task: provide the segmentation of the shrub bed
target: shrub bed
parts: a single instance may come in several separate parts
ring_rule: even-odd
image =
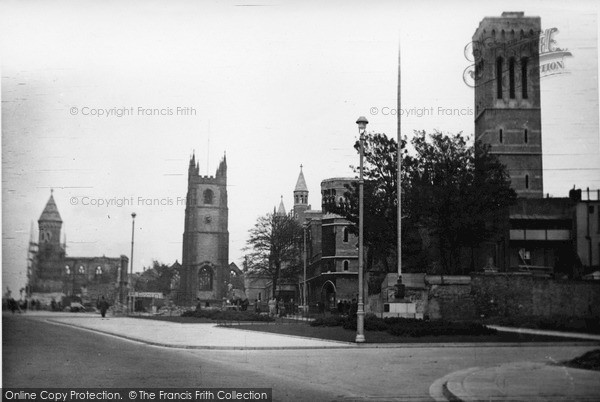
[[[213,320],[226,321],[256,321],[267,322],[274,321],[274,319],[267,315],[263,315],[247,311],[232,311],[210,310],[189,310],[181,314],[182,317],[188,317],[205,318]]]
[[[374,315],[367,315],[365,318],[365,331],[384,331],[396,336],[413,337],[455,335],[488,335],[497,334],[496,330],[488,328],[482,324],[471,322],[427,321],[404,318],[379,318]],[[345,329],[351,330],[355,330],[357,326],[357,322],[356,318],[352,318],[336,316],[332,316],[318,319],[312,322],[310,326],[341,326]]]

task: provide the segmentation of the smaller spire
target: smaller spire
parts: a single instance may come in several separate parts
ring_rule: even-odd
[[[53,196],[53,190],[51,190],[51,195],[38,221],[38,222],[43,221],[47,221],[62,222],[62,220],[59,213],[55,202]]]
[[[283,216],[287,214],[286,213],[283,201],[283,196],[281,196],[281,198],[279,206],[277,213],[277,215]]]
[[[300,165],[301,170],[297,180],[296,186],[294,191],[297,192],[299,191],[304,192],[308,192],[308,190],[303,173],[303,165]]]

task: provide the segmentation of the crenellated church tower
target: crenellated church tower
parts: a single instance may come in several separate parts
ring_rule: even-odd
[[[504,12],[501,17],[487,17],[482,20],[473,36],[473,45],[475,65],[475,139],[491,146],[491,150],[507,168],[511,181],[511,186],[519,197],[532,198],[543,198],[541,114],[540,103],[539,38],[541,27],[540,17],[525,17],[523,12]]]
[[[183,239],[183,246],[182,267],[180,275],[180,293],[178,299],[179,304],[190,304],[195,303],[196,298],[206,302],[219,302],[226,294],[225,284],[229,278],[229,244],[228,221],[227,188],[227,170],[226,157],[224,156],[214,176],[200,176],[199,171],[199,165],[193,154],[189,164],[188,175],[188,186]]]

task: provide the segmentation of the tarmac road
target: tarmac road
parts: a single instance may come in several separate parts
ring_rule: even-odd
[[[274,400],[297,401],[426,401],[439,400],[439,380],[453,373],[475,368],[492,368],[502,365],[508,369],[500,372],[481,371],[467,378],[478,381],[465,384],[464,390],[474,393],[484,400],[497,378],[514,378],[513,364],[522,364],[516,373],[529,386],[533,386],[533,395],[542,395],[547,384],[558,379],[572,385],[572,371],[561,370],[558,377],[539,378],[533,376],[543,365],[573,358],[598,347],[596,343],[581,344],[555,343],[533,345],[527,344],[504,346],[496,344],[424,344],[361,348],[354,345],[343,345],[229,328],[216,328],[210,324],[175,324],[121,317],[102,320],[99,315],[37,314],[28,313],[20,315],[3,314],[3,387],[155,387],[162,388],[185,387],[272,387]],[[200,345],[213,343],[216,336],[221,347],[229,344],[236,347],[219,350],[204,348]],[[561,395],[583,395],[566,388]],[[581,390],[586,396],[586,388],[597,390],[586,382]],[[484,394],[475,386],[481,383],[485,387]],[[182,349],[186,340],[193,349]],[[150,346],[147,342],[169,346]],[[512,384],[505,381],[503,391]],[[239,351],[240,344],[250,346]],[[106,333],[137,340],[127,340]],[[257,344],[270,349],[256,349]],[[306,347],[300,350],[295,344]]]
[[[202,358],[202,351],[174,349],[146,345],[105,335],[31,319],[25,315],[5,315],[3,321],[2,387],[43,387],[112,388],[148,387],[157,388],[256,387],[273,388],[273,400],[334,400],[337,396],[326,389],[298,382],[293,378],[274,378],[262,372],[259,368],[246,366],[240,369],[238,364],[222,363]]]

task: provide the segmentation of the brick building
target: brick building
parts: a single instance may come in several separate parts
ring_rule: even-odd
[[[327,212],[327,205],[332,203],[339,204],[345,202],[346,187],[356,179],[348,178],[331,178],[321,181],[322,211],[313,211],[301,204],[294,206],[294,214],[305,227],[306,243],[307,275],[306,273],[307,300],[312,309],[317,308],[317,304],[321,305],[327,310],[335,309],[339,300],[351,301],[357,297],[358,287],[358,265],[357,236],[349,232],[350,222],[338,215]],[[301,171],[298,184],[305,184],[303,174]],[[294,194],[297,195],[300,188],[297,184]],[[304,193],[308,201],[308,189]]]
[[[589,199],[584,202],[572,192],[568,198],[544,198],[543,186],[541,114],[539,59],[539,37],[541,30],[541,18],[525,16],[523,12],[505,12],[499,17],[485,17],[480,23],[473,36],[475,63],[475,138],[490,146],[490,150],[506,167],[513,187],[518,197],[517,202],[500,218],[496,235],[481,243],[476,258],[476,271],[484,267],[490,270],[519,271],[580,277],[582,273],[578,266],[588,267],[586,271],[598,266],[597,256],[600,252],[600,243],[595,229],[599,224],[594,219],[595,203]]]
[[[496,155],[507,168],[511,179],[511,184],[519,197],[532,198],[543,198],[542,148],[539,59],[539,37],[541,30],[541,19],[537,17],[525,17],[523,12],[504,12],[501,17],[486,17],[480,23],[473,37],[475,60],[475,139],[491,145],[491,153]]]

